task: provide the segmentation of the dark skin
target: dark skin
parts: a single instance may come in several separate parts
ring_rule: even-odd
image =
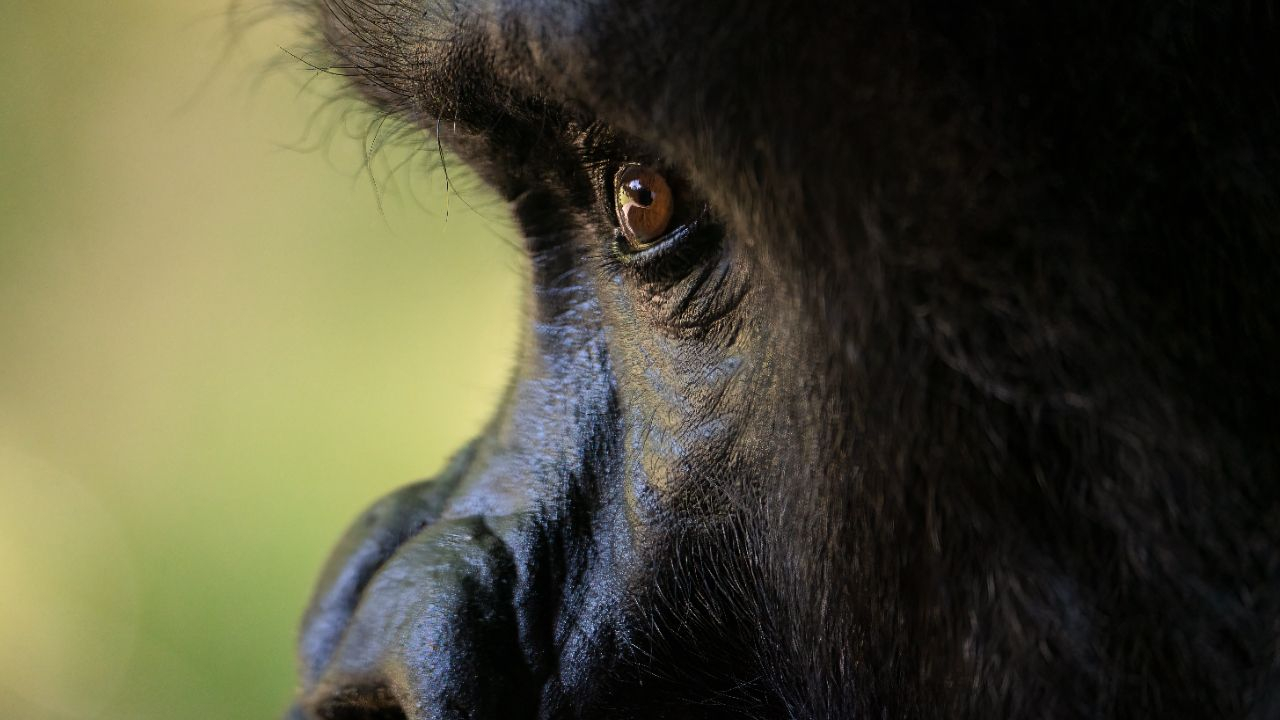
[[[1278,16],[1251,3],[1194,4],[890,3],[571,2],[439,4],[329,0],[309,9],[339,71],[373,104],[432,133],[508,201],[524,237],[533,273],[517,372],[490,427],[438,478],[388,496],[355,522],[324,573],[302,629],[300,694],[291,718],[631,718],[1280,717],[1280,500],[1277,493],[1280,321],[1280,87],[1272,76]]]

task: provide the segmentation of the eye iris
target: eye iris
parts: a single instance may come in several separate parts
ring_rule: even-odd
[[[647,167],[638,165],[628,165],[620,170],[615,179],[616,198],[615,203],[620,228],[632,249],[643,249],[666,232],[674,210],[674,203],[670,187],[660,174]]]

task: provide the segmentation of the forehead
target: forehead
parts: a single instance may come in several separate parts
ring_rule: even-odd
[[[625,131],[654,138],[689,134],[703,127],[730,124],[707,118],[734,118],[734,125],[758,126],[766,117],[799,115],[795,100],[838,76],[852,38],[839,27],[844,14],[783,3],[677,2],[662,0],[640,3],[596,0],[428,2],[351,0],[319,3],[321,26],[336,72],[352,76],[375,104],[424,124],[441,115],[456,121],[478,121],[496,110],[514,111],[524,101],[547,102],[590,114]],[[805,107],[807,118],[817,108]]]

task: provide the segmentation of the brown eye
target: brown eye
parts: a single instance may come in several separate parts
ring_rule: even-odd
[[[619,225],[631,250],[643,250],[666,232],[674,212],[674,201],[670,187],[662,175],[647,167],[633,164],[622,167],[614,178],[615,206]]]

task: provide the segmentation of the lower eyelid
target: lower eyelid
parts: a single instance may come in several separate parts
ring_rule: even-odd
[[[630,260],[644,262],[644,258],[655,258],[663,254],[664,249],[668,248],[671,244],[681,242],[696,228],[696,221],[678,226],[670,230],[640,250],[631,250],[623,248],[628,243],[621,231],[615,234],[615,246],[618,252]]]
[[[656,262],[678,250],[681,245],[698,240],[697,235],[709,226],[709,214],[705,206],[697,217],[670,230],[644,249],[633,251],[625,249],[626,239],[620,232],[615,233],[613,240],[614,253],[624,265],[640,266]]]

